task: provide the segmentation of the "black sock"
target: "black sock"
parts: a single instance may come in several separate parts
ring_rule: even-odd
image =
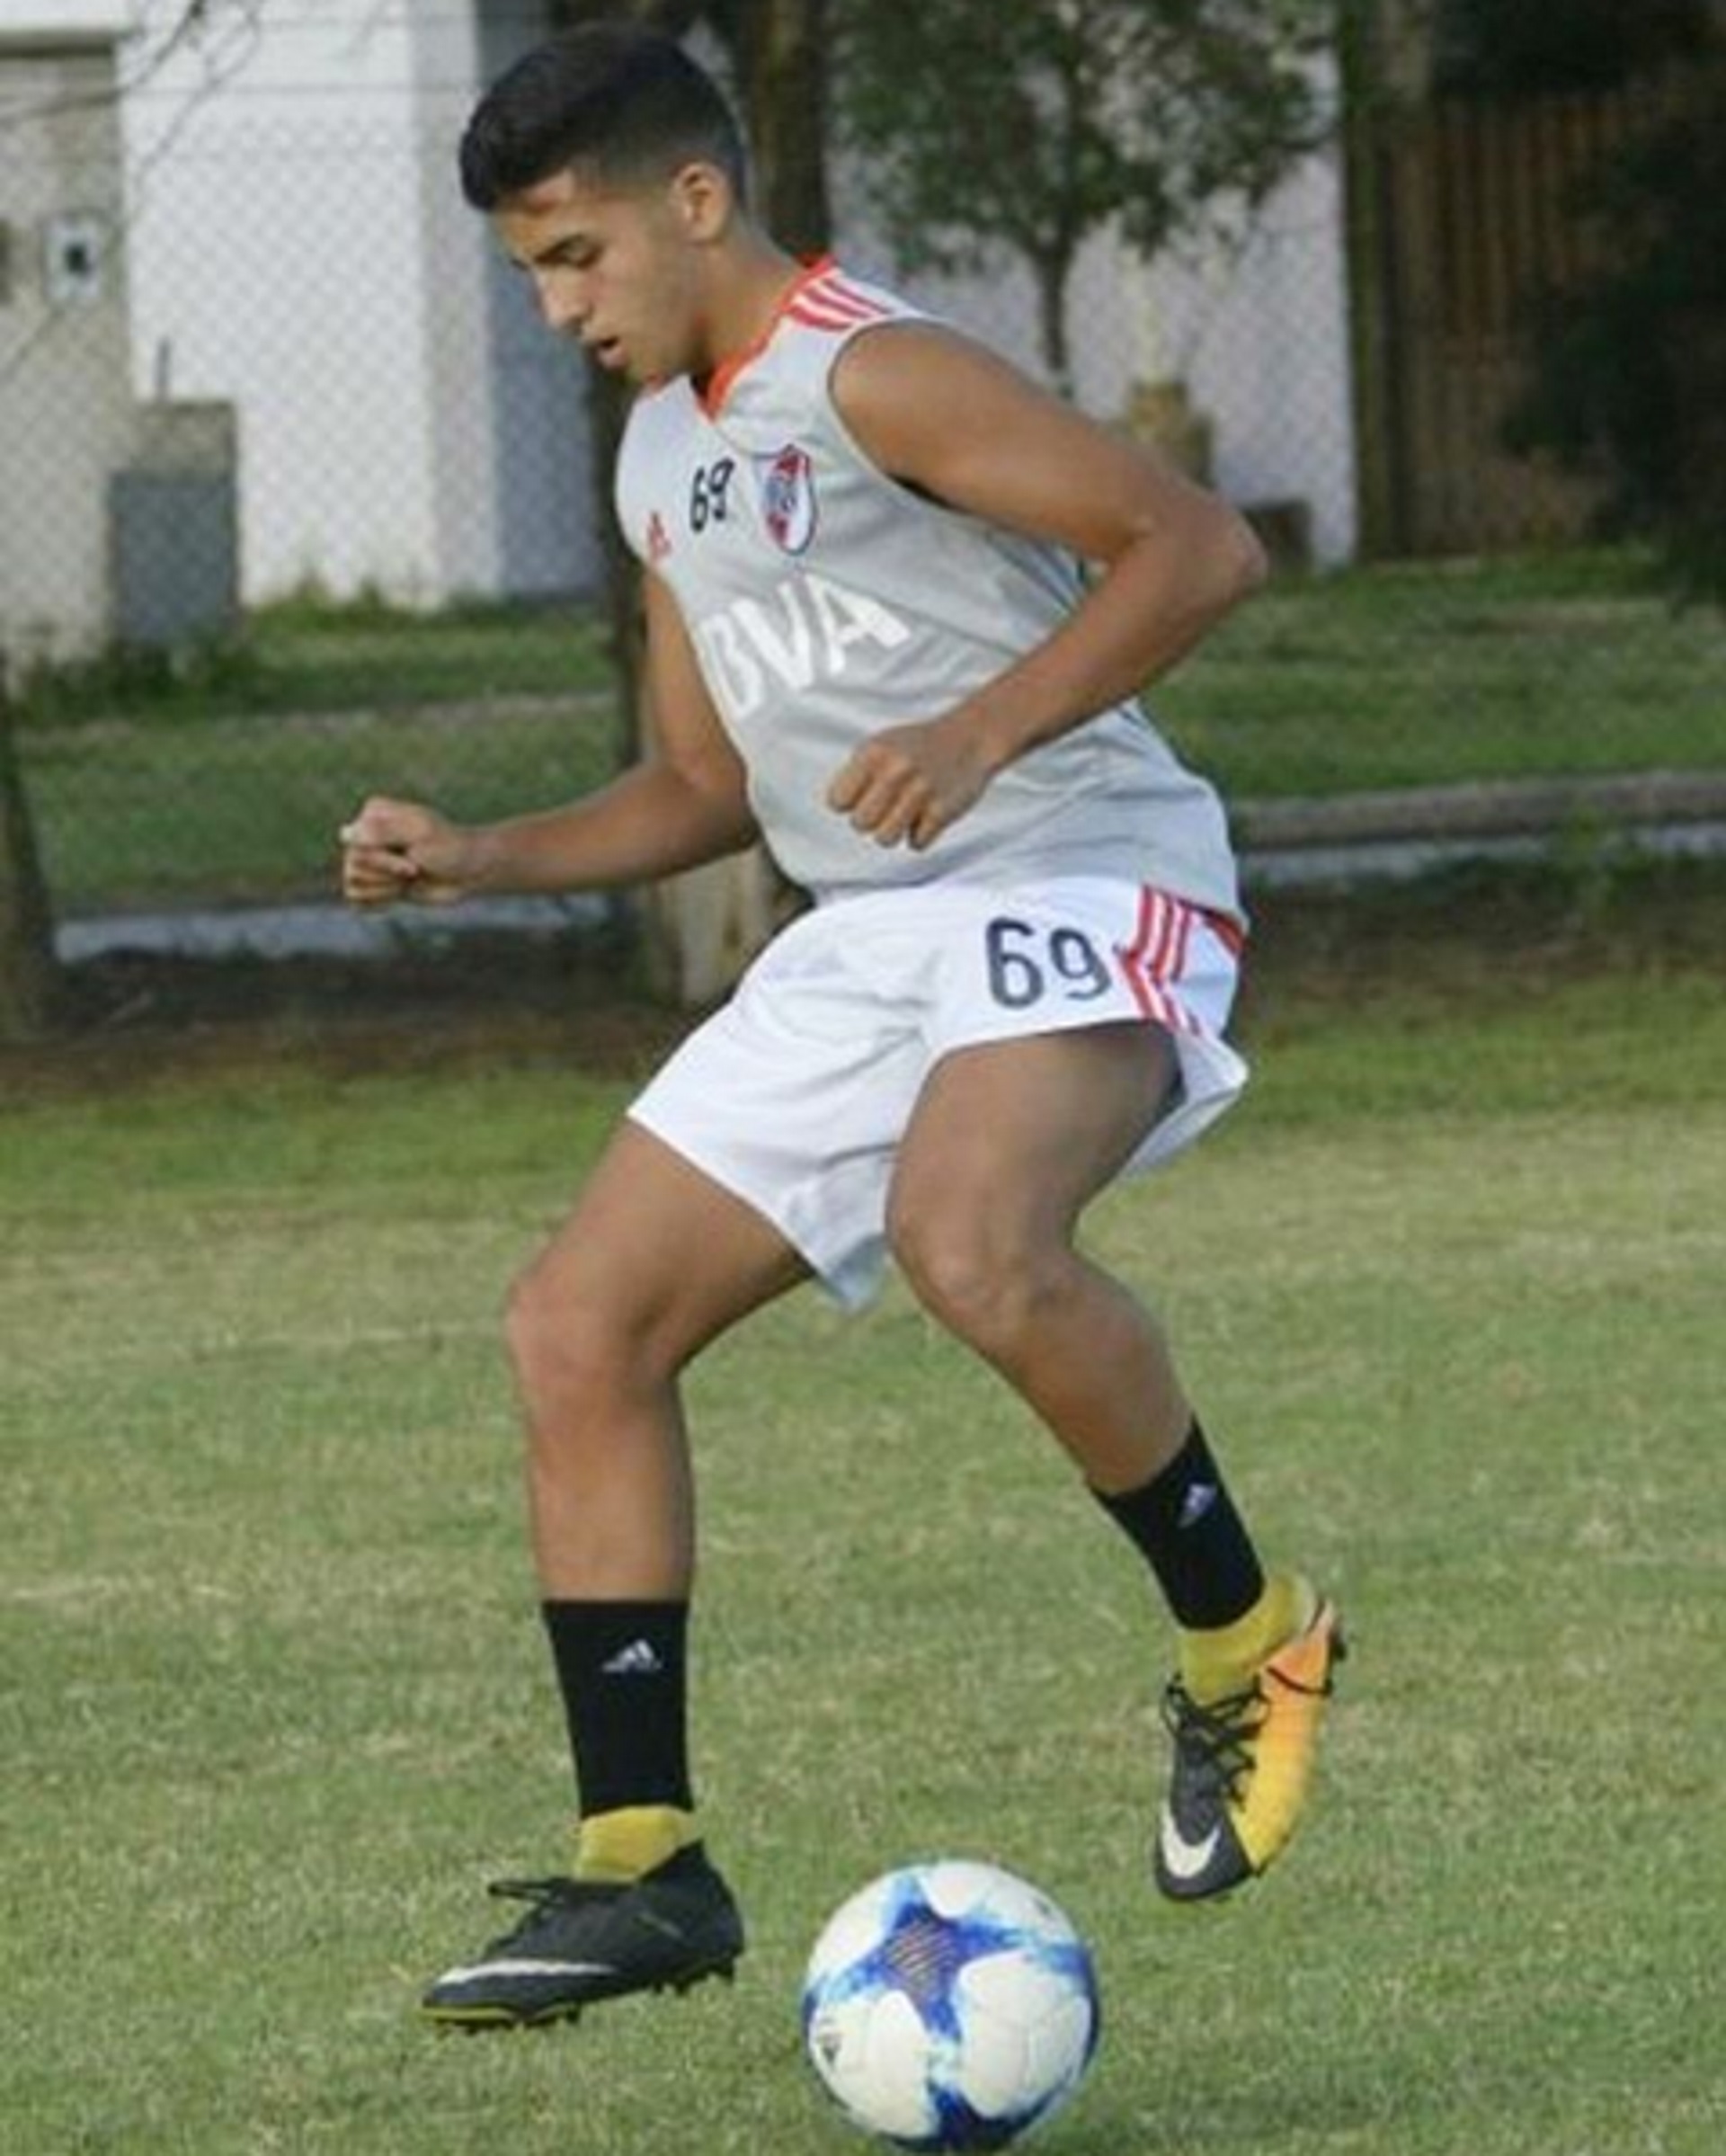
[[[546,1601],[541,1608],[565,1706],[582,1812],[586,1816],[628,1806],[662,1804],[693,1809],[687,1750],[687,1602]]]
[[[1150,1563],[1178,1624],[1188,1629],[1213,1629],[1232,1623],[1253,1607],[1264,1590],[1265,1576],[1250,1539],[1229,1494],[1199,1423],[1195,1419],[1181,1449],[1150,1482],[1136,1490],[1116,1495],[1092,1492]]]

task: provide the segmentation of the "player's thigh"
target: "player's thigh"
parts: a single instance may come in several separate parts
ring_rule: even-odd
[[[567,1216],[518,1283],[512,1305],[512,1332],[561,1326],[590,1332],[597,1327],[664,1367],[676,1368],[737,1321],[809,1277],[806,1263],[763,1215],[690,1163],[672,1147],[631,1120],[618,1127]]]
[[[947,1232],[1004,1237],[1066,1233],[1087,1202],[1119,1173],[1140,1146],[1167,1101],[1177,1071],[1173,1046],[1162,1029],[1146,1021],[1122,1021],[961,1047],[941,1057],[926,1080],[899,1151],[889,1207],[890,1230],[925,1232],[932,1223],[947,1223]]]

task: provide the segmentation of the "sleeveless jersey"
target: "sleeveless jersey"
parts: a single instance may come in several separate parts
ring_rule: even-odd
[[[999,885],[1072,874],[1150,884],[1223,914],[1241,913],[1223,809],[1212,788],[1181,764],[1134,702],[1123,702],[1027,753],[995,774],[976,803],[924,851],[881,846],[825,805],[826,788],[857,747],[879,730],[942,716],[1056,630],[1082,595],[1079,566],[1063,552],[938,504],[887,477],[854,441],[829,395],[832,370],[849,340],[883,323],[921,318],[894,295],[841,274],[829,259],[798,279],[762,342],[698,391],[683,376],[640,394],[627,424],[616,479],[619,521],[631,548],[669,586],[725,728],[746,769],[750,800],[768,848],[786,875],[820,903],[865,890],[939,880]]]

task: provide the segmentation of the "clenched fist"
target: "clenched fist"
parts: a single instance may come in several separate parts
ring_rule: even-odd
[[[924,850],[977,800],[992,774],[974,737],[949,717],[884,730],[857,750],[829,787],[826,804],[884,848],[906,843],[916,852]]]
[[[341,829],[343,894],[355,906],[381,906],[403,901],[424,904],[451,904],[467,895],[472,880],[472,833],[425,806],[374,797],[366,801],[356,816]]]

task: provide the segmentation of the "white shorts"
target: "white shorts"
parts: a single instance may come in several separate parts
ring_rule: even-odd
[[[886,1200],[899,1143],[930,1072],[944,1055],[959,1047],[1126,1020],[1149,1021],[1165,1029],[1178,1052],[1180,1085],[1122,1174],[1150,1169],[1188,1143],[1229,1106],[1245,1084],[1248,1066],[1223,1038],[1237,983],[1241,932],[1233,922],[1152,889],[1100,878],[1059,878],[1006,891],[969,886],[900,888],[830,903],[797,918],[750,967],[731,1001],[688,1038],[630,1107],[633,1118],[773,1224],[841,1303],[861,1305],[877,1288],[884,1267]]]

